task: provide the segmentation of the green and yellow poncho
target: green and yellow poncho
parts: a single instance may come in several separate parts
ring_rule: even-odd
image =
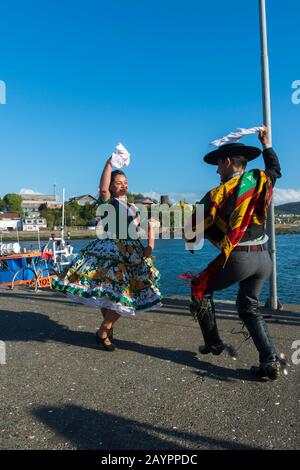
[[[202,300],[204,294],[210,290],[210,286],[218,271],[224,267],[233,249],[240,241],[243,237],[249,225],[253,224],[264,225],[272,193],[272,187],[270,179],[262,170],[255,169],[232,178],[228,181],[207,193],[198,204],[204,204],[204,236],[215,245],[221,249],[221,254],[216,257],[203,271],[196,275],[184,275],[180,278],[191,278],[192,295]],[[194,219],[192,222],[193,230],[197,232],[197,227]]]

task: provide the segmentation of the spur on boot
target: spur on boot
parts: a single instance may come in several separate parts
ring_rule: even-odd
[[[271,361],[266,363],[261,363],[258,367],[254,366],[251,369],[252,373],[259,378],[268,378],[271,380],[277,380],[281,375],[288,376],[288,368],[287,370],[288,365],[286,359],[282,353],[279,358],[275,361]]]

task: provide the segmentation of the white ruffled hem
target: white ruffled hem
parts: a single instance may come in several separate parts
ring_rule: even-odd
[[[150,307],[143,309],[136,310],[135,308],[131,307],[127,307],[119,303],[114,302],[107,298],[103,297],[93,297],[87,298],[79,296],[74,294],[68,293],[62,294],[73,300],[74,302],[86,305],[90,307],[101,309],[99,308],[105,308],[113,310],[121,316],[126,317],[135,316],[138,314],[148,311],[155,310],[161,307],[164,305],[160,302]]]

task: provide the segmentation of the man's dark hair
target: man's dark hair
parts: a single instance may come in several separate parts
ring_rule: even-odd
[[[119,170],[114,170],[111,174],[111,179],[110,184],[112,184],[114,180],[117,177],[115,176],[122,175],[126,177],[125,173],[123,171]]]
[[[246,167],[248,162],[246,158],[247,157],[241,156],[232,156],[228,157],[232,162],[235,167],[238,168],[242,167],[244,170]],[[224,163],[227,157],[225,156],[221,158],[221,159]]]

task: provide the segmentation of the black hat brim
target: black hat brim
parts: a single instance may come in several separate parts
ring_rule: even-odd
[[[224,157],[243,156],[249,161],[253,160],[258,157],[261,153],[260,149],[256,147],[243,145],[238,145],[236,144],[231,146],[230,144],[222,146],[215,150],[205,155],[204,160],[207,163],[213,165],[218,165],[218,160]]]

